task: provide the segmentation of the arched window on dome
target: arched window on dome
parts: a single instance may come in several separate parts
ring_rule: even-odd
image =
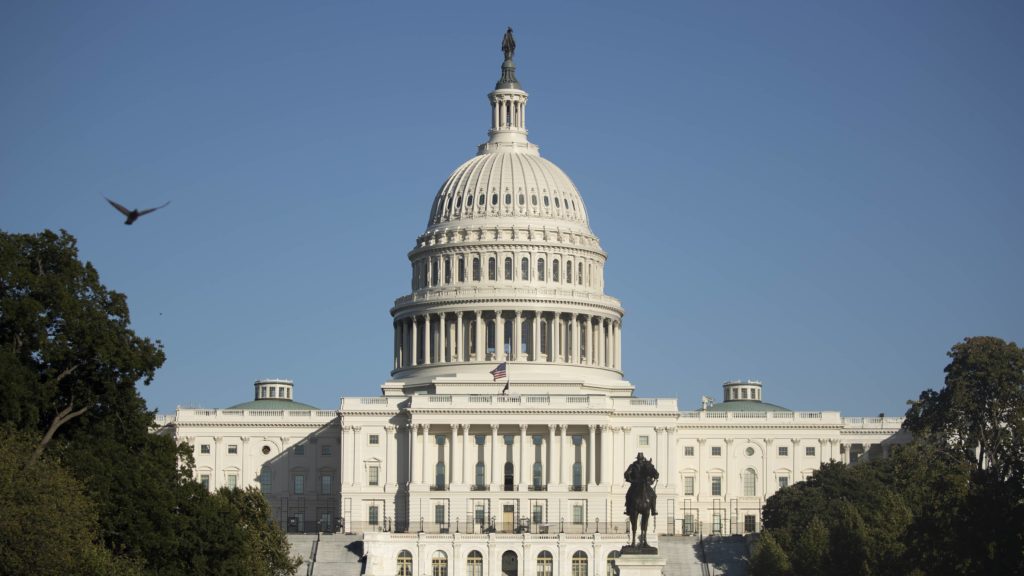
[[[588,262],[587,273],[587,285],[592,287],[594,285],[593,276],[593,264]]]
[[[588,557],[586,553],[582,551],[578,551],[573,554],[571,562],[571,576],[588,576]]]
[[[452,280],[452,270],[451,261],[450,257],[445,256],[444,261],[444,284],[451,284]]]
[[[488,320],[486,323],[486,352],[489,358],[493,356],[496,350],[495,343],[495,320]]]
[[[544,265],[545,263],[544,258],[539,258],[537,262],[537,279],[540,281],[545,281],[545,269]]]
[[[472,281],[481,281],[481,273],[480,258],[474,256],[472,266]]]
[[[524,256],[521,260],[521,280],[528,281],[530,277],[530,266],[529,259]]]
[[[552,260],[552,282],[560,282],[560,264],[558,258]]]
[[[506,257],[504,263],[504,279],[509,281],[513,279],[513,265],[511,257]]]
[[[583,284],[583,263],[578,263],[577,283],[581,285]]]
[[[437,286],[439,274],[438,273],[438,263],[437,259],[431,259],[430,278],[431,282],[431,286]]]
[[[549,353],[548,346],[549,348],[548,339],[549,341],[548,328],[549,325],[547,320],[541,320],[540,327],[540,353],[545,355]]]
[[[493,257],[489,257],[488,262],[488,280],[492,281],[496,280],[496,259]]]
[[[407,550],[401,550],[397,556],[396,571],[397,576],[413,576],[412,559],[413,561],[412,553]]]
[[[565,274],[566,282],[570,284],[573,282],[572,274],[573,272],[573,266],[571,260],[566,263],[566,272]]]
[[[457,278],[459,283],[462,283],[466,281],[465,270],[465,256],[458,256],[458,269]]]

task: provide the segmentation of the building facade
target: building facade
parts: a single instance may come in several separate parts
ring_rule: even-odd
[[[761,505],[777,490],[804,479],[829,459],[850,463],[884,456],[891,444],[902,442],[901,418],[849,418],[834,412],[796,412],[765,402],[760,381],[726,382],[720,403],[705,398],[699,409],[680,409],[675,398],[642,398],[622,372],[623,307],[603,289],[607,255],[589,226],[583,198],[567,175],[539,154],[526,129],[527,94],[516,77],[512,45],[491,93],[488,136],[475,155],[453,171],[436,194],[424,230],[409,253],[410,292],[398,298],[391,310],[394,332],[392,373],[378,397],[344,397],[337,412],[295,405],[288,382],[284,399],[259,395],[276,381],[259,381],[254,402],[224,410],[180,409],[165,425],[196,448],[197,475],[211,486],[260,485],[271,500],[277,519],[294,530],[341,528],[363,536],[367,574],[604,574],[626,537],[624,470],[640,452],[659,469],[657,513],[650,532],[656,534],[702,533],[741,534],[759,530]]]

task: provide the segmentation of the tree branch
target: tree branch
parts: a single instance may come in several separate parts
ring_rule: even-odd
[[[71,420],[85,413],[90,407],[87,405],[77,410],[73,410],[73,403],[69,405],[57,413],[51,423],[47,431],[33,453],[29,462],[34,463],[41,455],[46,446],[52,439],[57,430],[62,426]]]

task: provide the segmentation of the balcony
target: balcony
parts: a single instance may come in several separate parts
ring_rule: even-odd
[[[489,485],[475,484],[470,486],[470,490],[473,491],[488,491],[489,489]]]
[[[440,485],[434,484],[436,485],[431,485],[429,488],[430,491],[446,491],[450,488],[449,487],[448,485]]]
[[[579,485],[570,485],[569,487],[569,491],[574,492],[580,492],[587,491],[587,485],[583,485],[581,484]]]
[[[528,490],[531,491],[547,491],[547,485],[533,484],[528,486]]]

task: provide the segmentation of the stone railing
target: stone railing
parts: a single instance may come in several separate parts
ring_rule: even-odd
[[[904,417],[843,417],[842,421],[844,428],[853,429],[900,429],[904,421]]]
[[[272,421],[305,422],[320,424],[324,424],[337,417],[337,412],[328,410],[277,410],[259,409],[255,410],[219,409],[179,408],[173,418],[178,423],[187,421],[191,422],[212,420],[233,422]]]
[[[713,411],[683,411],[679,413],[679,423],[705,422],[712,424],[731,422],[750,424],[757,423],[774,422],[790,424],[805,424],[842,425],[844,420],[838,412],[786,412],[764,411],[739,412]]]

